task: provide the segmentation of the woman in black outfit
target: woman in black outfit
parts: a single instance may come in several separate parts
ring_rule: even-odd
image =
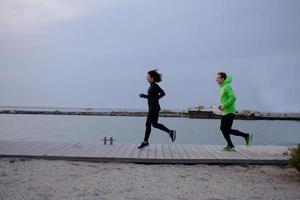
[[[159,103],[159,99],[165,96],[165,92],[161,89],[157,83],[161,82],[161,74],[158,73],[157,70],[153,70],[148,72],[147,80],[150,84],[147,94],[140,94],[139,96],[142,98],[146,98],[148,101],[148,105],[149,109],[146,122],[146,128],[144,140],[138,148],[142,148],[149,145],[149,144],[148,140],[151,132],[151,125],[155,128],[157,128],[168,133],[173,143],[175,141],[176,137],[176,131],[174,130],[170,130],[162,124],[159,124],[158,121],[160,109],[161,109]]]

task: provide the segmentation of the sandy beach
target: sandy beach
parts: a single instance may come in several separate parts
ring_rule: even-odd
[[[27,199],[34,200],[46,199],[44,200],[57,199],[63,200],[70,199],[96,199],[105,200],[110,199],[114,200],[118,199],[139,200],[145,199],[152,200],[163,200],[174,199],[178,200],[191,199],[300,199],[300,177],[296,169],[276,166],[244,166],[194,165],[151,165],[116,163],[99,163],[64,161],[56,161],[0,158],[0,199],[9,200]]]

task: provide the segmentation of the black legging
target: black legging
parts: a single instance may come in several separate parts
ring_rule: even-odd
[[[238,130],[232,129],[232,126],[235,115],[231,113],[230,114],[224,115],[221,120],[221,124],[220,128],[226,141],[227,141],[228,146],[233,147],[235,147],[234,146],[231,140],[230,135],[231,134],[237,136],[244,137],[246,139],[248,136],[249,135]]]
[[[146,124],[146,128],[144,140],[146,142],[148,142],[149,137],[151,133],[151,125],[155,128],[157,128],[168,133],[172,132],[166,127],[162,124],[160,124],[158,123],[159,113],[160,110],[159,109],[155,109],[153,110],[149,110],[147,117]]]

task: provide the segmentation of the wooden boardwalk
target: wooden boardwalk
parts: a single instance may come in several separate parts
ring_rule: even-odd
[[[137,149],[138,144],[123,144],[105,145],[101,144],[57,143],[35,142],[26,142],[4,141],[0,141],[0,157],[5,158],[16,157],[42,159],[57,160],[93,161],[108,162],[122,162],[141,163],[164,164],[287,164],[288,160],[288,157],[282,154],[287,151],[288,147],[284,146],[252,146],[248,148],[244,146],[236,146],[237,152],[227,152],[221,151],[222,146],[214,145],[192,145],[170,144],[152,144],[142,150]]]

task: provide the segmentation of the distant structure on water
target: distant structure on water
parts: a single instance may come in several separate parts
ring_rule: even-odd
[[[119,109],[104,109],[82,108],[78,109],[74,108],[58,108],[26,107],[14,107],[2,106],[0,109],[0,114],[21,114],[44,115],[71,115],[94,116],[125,116],[144,117],[147,115],[147,111],[141,110],[135,110],[129,109],[125,110]],[[215,104],[207,108],[203,106],[199,106],[186,109],[188,110],[180,111],[169,110],[165,109],[161,110],[160,115],[162,117],[179,117],[188,118],[211,119],[221,119],[222,113]],[[243,110],[236,113],[236,119],[247,120],[295,120],[300,121],[300,113],[266,113],[249,110]]]
[[[266,113],[250,110],[241,110],[236,113],[236,119],[247,120],[299,120],[300,122],[300,114],[298,113]],[[203,106],[199,106],[191,108],[188,108],[188,117],[191,118],[213,119],[219,119],[222,117],[222,113],[218,108],[218,106],[214,105],[207,108]]]

